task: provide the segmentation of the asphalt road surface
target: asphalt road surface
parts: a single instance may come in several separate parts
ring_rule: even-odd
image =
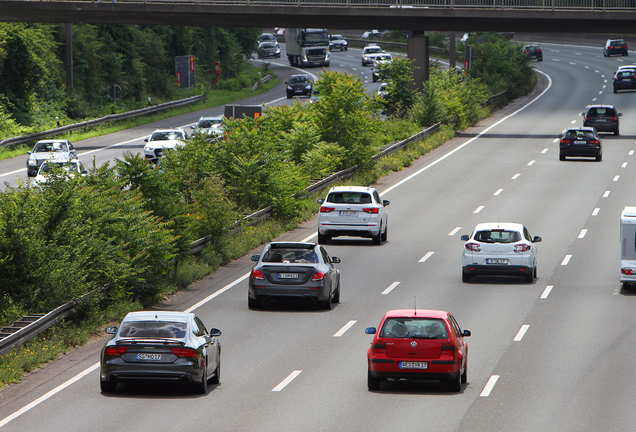
[[[370,240],[338,238],[325,247],[330,255],[341,257],[342,302],[328,312],[300,302],[277,303],[258,311],[247,310],[247,275],[252,265],[247,255],[197,283],[160,306],[172,310],[193,310],[207,325],[223,329],[221,384],[211,386],[206,395],[194,395],[182,387],[158,385],[120,386],[116,394],[102,395],[98,385],[98,353],[104,338],[77,349],[0,393],[0,426],[7,431],[46,430],[72,432],[126,430],[155,432],[166,430],[263,431],[516,431],[631,431],[636,420],[633,363],[636,291],[623,290],[619,283],[619,214],[625,205],[636,205],[635,92],[612,93],[611,78],[616,68],[631,57],[604,58],[600,48],[543,44],[544,62],[536,63],[540,84],[531,95],[513,103],[400,172],[385,177],[375,184],[384,199],[390,199],[388,242],[373,247]],[[468,382],[459,393],[450,393],[443,383],[384,383],[380,391],[366,390],[366,351],[372,338],[363,328],[377,325],[386,310],[415,306],[452,311],[463,329],[469,329]],[[495,221],[524,222],[532,236],[539,235],[538,279],[530,285],[517,278],[478,277],[471,283],[461,283],[461,234],[469,234],[477,223]],[[615,104],[621,113],[621,136],[604,135],[604,161],[570,159],[559,162],[557,135],[566,127],[583,124],[580,114],[589,103]],[[192,124],[200,115],[220,114],[220,109],[211,109],[77,144],[81,159],[88,164],[83,151],[107,160],[126,150],[140,151],[142,138],[158,127]],[[360,68],[358,49],[332,55],[332,67],[370,75],[370,68]],[[279,239],[316,241],[316,217]],[[250,101],[267,102],[285,97],[283,86]],[[289,68],[273,66],[283,82]],[[7,161],[0,164],[2,174],[16,168]]]

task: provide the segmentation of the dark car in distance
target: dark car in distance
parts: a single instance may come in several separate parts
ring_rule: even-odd
[[[290,99],[296,96],[304,96],[311,97],[314,91],[314,87],[313,82],[310,76],[306,74],[299,74],[290,76],[289,80],[285,82],[286,86],[286,90],[287,98]]]
[[[562,161],[566,160],[566,157],[593,157],[597,161],[602,161],[602,143],[595,129],[591,127],[584,127],[582,128],[571,128],[564,131],[560,140],[559,149],[559,159]]]
[[[281,58],[281,51],[277,43],[271,42],[262,42],[258,48],[258,59],[273,58]]]
[[[542,49],[537,45],[528,45],[524,46],[523,51],[530,59],[535,59],[538,61],[543,61]]]
[[[628,56],[628,48],[626,42],[622,39],[608,39],[605,44],[603,48],[603,54],[606,58],[612,55],[617,55]]]
[[[208,381],[217,385],[220,381],[221,347],[218,338],[222,333],[218,328],[212,328],[208,331],[200,318],[191,313],[166,311],[140,311],[128,313],[119,327],[107,327],[106,332],[114,335],[102,348],[100,360],[100,387],[102,392],[107,393],[115,391],[119,383],[135,383],[141,381],[158,381],[183,383],[191,385],[195,393],[206,394]]]
[[[629,89],[636,89],[636,69],[619,69],[615,74],[613,78],[613,92],[616,93],[620,90]]]
[[[333,303],[340,303],[340,271],[333,265],[340,262],[339,257],[330,257],[324,248],[316,243],[294,242],[273,242],[266,246],[261,254],[252,256],[251,260],[256,262],[249,276],[248,307],[251,309],[260,307],[265,300],[277,298],[298,298],[316,301],[321,308],[330,310]]]
[[[611,132],[618,137],[619,133],[619,118],[623,113],[618,113],[616,108],[612,105],[589,105],[586,111],[581,113],[583,117],[583,127],[591,127],[595,128],[597,132]]]
[[[330,38],[330,50],[333,51],[337,50],[340,51],[347,51],[348,49],[348,43],[345,38],[341,35],[330,35],[329,40]]]

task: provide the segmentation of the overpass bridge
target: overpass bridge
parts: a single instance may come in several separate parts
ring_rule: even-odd
[[[0,21],[15,22],[121,24],[235,27],[313,27],[339,29],[366,29],[377,28],[397,30],[434,31],[498,31],[568,33],[634,33],[636,18],[636,0],[223,0],[203,1],[159,0],[137,1],[118,0],[115,4],[111,0],[95,1],[54,1],[0,0]]]

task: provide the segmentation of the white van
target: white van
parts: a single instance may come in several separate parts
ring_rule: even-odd
[[[621,252],[621,269],[620,280],[626,288],[636,285],[636,207],[628,207],[624,208],[621,214],[620,230]]]

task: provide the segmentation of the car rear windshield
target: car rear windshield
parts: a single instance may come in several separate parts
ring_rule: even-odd
[[[141,337],[142,338],[184,338],[186,334],[187,323],[181,322],[155,321],[132,321],[128,322],[124,322],[119,331],[119,336],[129,338]]]
[[[330,193],[327,199],[328,202],[337,203],[367,204],[372,203],[371,194],[364,192],[334,192]]]
[[[286,249],[278,248],[273,250],[271,249],[266,252],[263,257],[262,262],[275,263],[318,263],[318,256],[314,250],[290,248]]]
[[[629,78],[634,77],[635,73],[635,71],[633,70],[622,70],[617,73],[617,77],[618,76],[622,78]]]
[[[379,336],[389,338],[415,338],[438,339],[448,339],[449,336],[443,320],[439,319],[425,318],[388,318],[385,322],[380,332]]]
[[[474,235],[474,240],[487,243],[511,243],[516,242],[521,240],[521,236],[519,232],[515,231],[497,230],[482,230],[484,231],[479,231]]]
[[[615,112],[613,108],[602,108],[598,107],[600,108],[590,108],[589,112],[587,113],[591,116],[614,116]]]
[[[566,133],[566,138],[577,139],[594,139],[595,137],[593,132],[591,131],[577,130],[571,130]]]

